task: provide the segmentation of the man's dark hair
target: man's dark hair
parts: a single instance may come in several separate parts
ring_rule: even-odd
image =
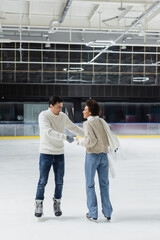
[[[63,102],[63,99],[57,96],[52,96],[51,98],[50,96],[49,103],[49,107],[51,103],[53,106],[58,102],[59,103]]]
[[[94,116],[99,116],[100,114],[100,107],[98,103],[93,99],[89,99],[87,100],[86,101],[86,107],[87,105],[90,113],[91,111],[91,115]]]

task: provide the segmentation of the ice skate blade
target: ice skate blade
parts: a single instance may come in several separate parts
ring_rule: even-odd
[[[97,218],[94,218],[90,217],[88,213],[87,212],[86,217],[87,219],[93,222],[96,222],[97,224]]]

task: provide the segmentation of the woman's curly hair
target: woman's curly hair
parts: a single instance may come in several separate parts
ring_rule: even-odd
[[[99,116],[100,114],[100,110],[101,112],[99,104],[93,99],[89,99],[87,100],[86,101],[86,107],[87,105],[90,113],[91,111],[91,115],[94,116]]]

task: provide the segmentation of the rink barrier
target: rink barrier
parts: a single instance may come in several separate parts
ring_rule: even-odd
[[[115,135],[119,138],[160,138],[160,135]],[[40,139],[40,137],[38,136],[21,136],[17,137],[15,136],[1,137],[0,135],[0,139]],[[79,138],[83,138],[78,136],[77,136]]]
[[[40,137],[38,136],[17,136],[19,137],[13,136],[9,136],[7,137],[0,137],[0,139],[40,139]]]
[[[154,135],[159,136],[160,134],[160,123],[109,123],[109,125],[112,131],[117,135],[122,137],[137,136],[152,136]],[[33,137],[37,138],[38,135],[39,137],[39,127],[38,123],[0,123],[0,137],[29,137],[29,138]],[[75,124],[81,127],[84,125],[81,123],[77,123]],[[68,134],[67,130],[65,133]]]

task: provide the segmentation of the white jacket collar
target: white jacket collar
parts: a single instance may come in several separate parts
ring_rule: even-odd
[[[89,121],[93,119],[96,119],[100,117],[98,116],[90,116],[86,119]]]

